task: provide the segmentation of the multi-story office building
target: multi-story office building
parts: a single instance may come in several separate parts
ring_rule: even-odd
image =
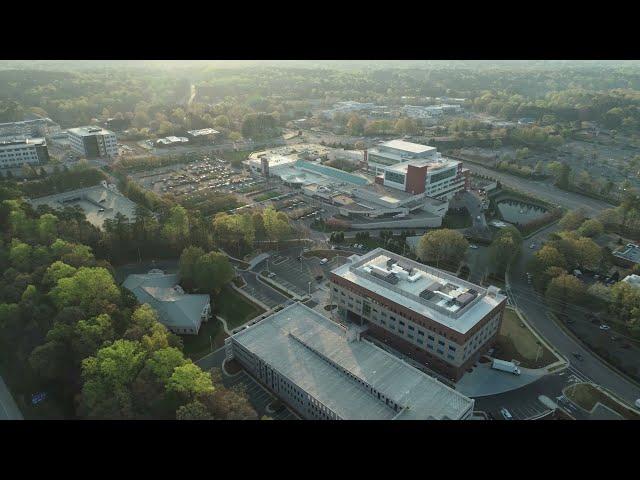
[[[295,303],[225,340],[226,358],[236,360],[253,376],[305,419],[362,420],[458,420],[467,419],[473,412],[474,401],[410,365],[361,337],[359,327],[347,329],[300,303]]]
[[[424,265],[388,251],[378,248],[364,255],[350,257],[350,261],[332,271],[330,275],[332,303],[338,305],[335,311],[340,319],[362,325],[374,337],[384,341],[429,367],[452,379],[456,380],[490,348],[499,331],[507,298],[500,294],[498,287],[483,288],[441,270]]]
[[[440,199],[451,199],[457,192],[467,189],[469,185],[468,170],[462,168],[462,162],[442,158],[434,147],[427,146],[399,140],[393,140],[381,144],[367,152],[367,159],[368,169],[374,171],[376,175],[376,182],[385,186],[414,194],[424,194],[429,197]]]
[[[72,128],[67,130],[69,143],[72,149],[76,152],[88,158],[105,157],[114,157],[118,154],[116,134],[100,127],[90,126]]]
[[[26,139],[21,139],[0,141],[0,168],[10,168],[21,167],[25,165],[38,165],[47,163],[49,159],[48,149],[45,139],[41,138],[32,138]]]

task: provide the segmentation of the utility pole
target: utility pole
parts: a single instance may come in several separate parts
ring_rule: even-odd
[[[210,349],[212,353],[213,351],[213,347],[212,338],[210,334],[209,338],[210,336]]]

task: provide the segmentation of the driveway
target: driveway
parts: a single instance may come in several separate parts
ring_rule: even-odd
[[[494,395],[521,388],[543,377],[546,373],[546,369],[533,369],[521,368],[521,375],[516,375],[506,372],[499,371],[491,368],[491,362],[479,363],[474,367],[472,372],[467,372],[463,376],[456,384],[456,390],[470,397],[475,398],[485,396]]]

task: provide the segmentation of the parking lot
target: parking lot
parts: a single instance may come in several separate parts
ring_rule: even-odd
[[[242,371],[237,376],[225,378],[224,382],[227,387],[238,385],[242,385],[249,397],[250,402],[258,413],[259,417],[267,415],[275,420],[296,420],[299,418],[286,407],[276,413],[268,413],[266,408],[276,397],[269,392],[250,376],[246,372]]]
[[[250,272],[242,272],[241,274],[246,284],[242,289],[253,297],[266,305],[270,308],[272,308],[280,304],[285,303],[289,300],[289,298],[270,287],[258,281],[255,274]]]
[[[302,255],[303,251],[300,247],[274,255],[268,262],[268,267],[266,261],[259,267],[266,269],[275,274],[271,279],[301,296],[312,294],[317,291],[320,285],[325,282],[328,277],[330,271],[343,264],[347,259],[340,257],[335,257],[325,264],[321,264],[321,259],[314,257],[307,258],[303,257],[299,260],[298,257]]]

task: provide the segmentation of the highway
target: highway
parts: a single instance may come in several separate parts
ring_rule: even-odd
[[[510,271],[508,291],[512,300],[534,328],[567,359],[571,362],[572,367],[584,377],[609,390],[632,405],[640,396],[640,387],[619,374],[593,354],[579,342],[565,332],[547,313],[549,309],[542,296],[527,283],[526,274],[526,266],[533,253],[539,248],[541,241],[551,233],[559,230],[559,226],[555,224],[540,232],[523,243],[523,253]],[[578,352],[583,356],[583,361],[575,361],[572,352]],[[538,247],[534,250],[528,247],[533,243]]]

